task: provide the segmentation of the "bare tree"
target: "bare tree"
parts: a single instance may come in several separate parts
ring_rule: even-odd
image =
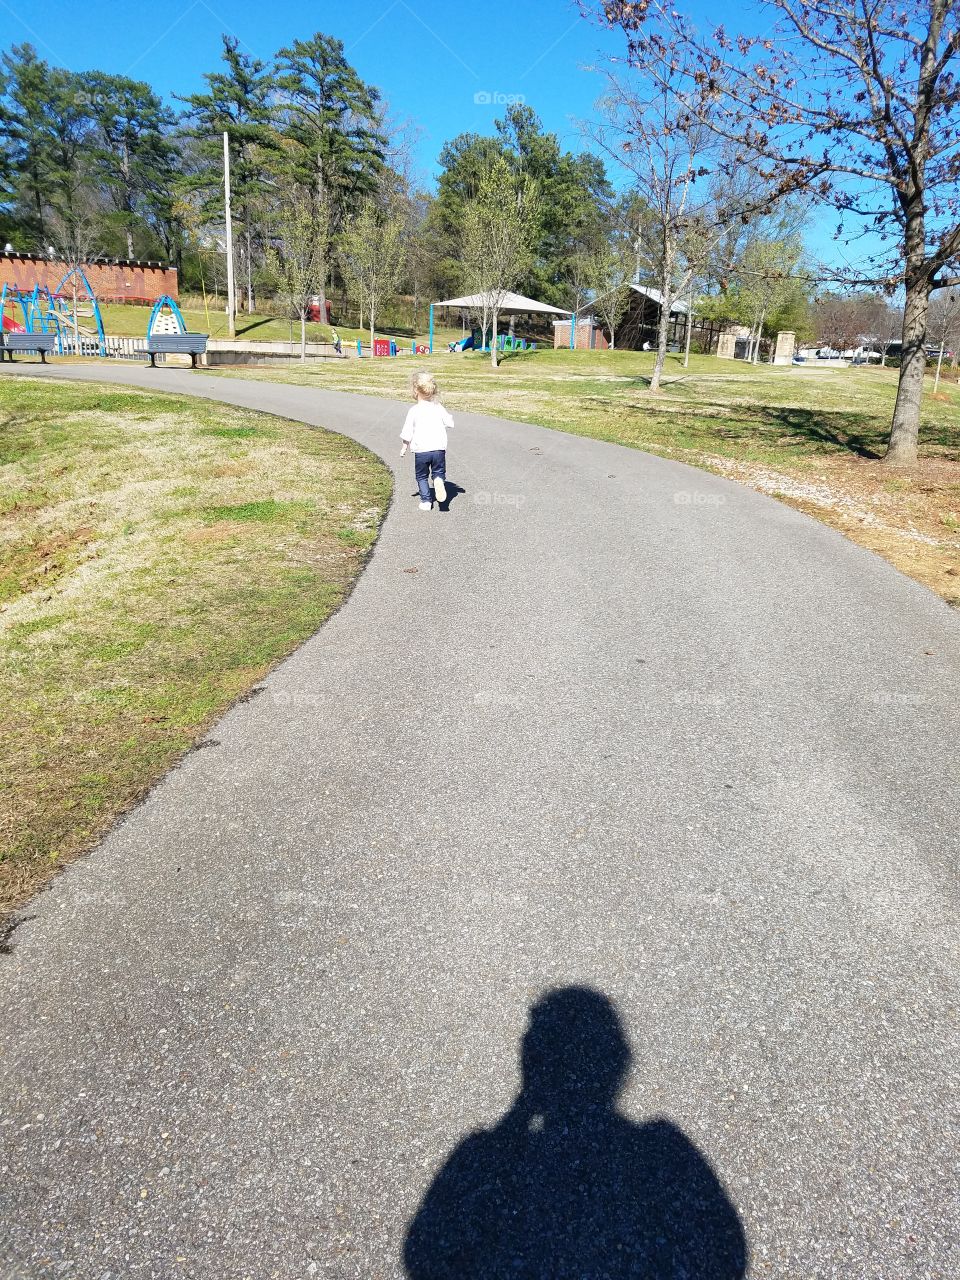
[[[357,303],[362,315],[365,309],[369,317],[371,354],[375,335],[376,318],[386,301],[396,294],[405,270],[407,250],[406,235],[408,223],[405,212],[389,199],[383,208],[371,199],[365,202],[356,217],[348,223],[340,240],[338,257],[341,270],[348,292]]]
[[[684,74],[679,63],[661,70],[660,79],[609,74],[610,93],[601,103],[606,120],[592,129],[595,140],[610,155],[629,170],[636,189],[637,235],[635,246],[637,261],[656,283],[661,296],[657,348],[649,389],[659,390],[668,344],[670,323],[676,301],[690,292],[693,279],[704,270],[730,236],[732,225],[744,226],[770,206],[769,187],[741,166],[741,182],[729,181],[732,157],[713,132],[692,112],[678,107],[678,97]]]
[[[76,353],[82,350],[80,317],[93,315],[93,303],[81,300],[78,273],[99,255],[101,243],[101,210],[89,188],[78,187],[67,213],[52,210],[49,215],[49,224],[55,243],[56,254],[69,269],[67,283],[72,296],[72,305],[68,311]]]
[[[463,235],[463,264],[467,287],[481,297],[482,326],[485,337],[489,326],[492,366],[497,368],[497,335],[498,319],[506,294],[513,288],[529,267],[537,218],[537,195],[534,183],[526,176],[514,177],[503,158],[498,158],[481,177],[475,197],[466,205]]]
[[[929,318],[929,335],[939,348],[933,389],[935,394],[938,389],[943,359],[948,348],[952,367],[957,368],[957,348],[960,343],[960,289],[948,289],[934,294],[931,299]]]
[[[955,0],[767,0],[777,22],[763,36],[729,36],[722,26],[710,35],[699,34],[688,17],[661,0],[606,0],[598,6],[602,20],[626,33],[630,61],[673,97],[676,111],[689,115],[735,145],[744,164],[759,164],[782,195],[803,187],[841,212],[866,218],[872,231],[887,243],[884,253],[850,274],[852,284],[904,290],[903,355],[886,461],[895,466],[916,462],[930,292],[960,285],[960,135],[956,123],[960,99],[960,24]]]
[[[293,317],[300,320],[300,361],[306,360],[306,319],[311,297],[318,293],[322,298],[322,285],[326,277],[329,248],[329,210],[325,199],[314,202],[309,193],[289,183],[278,190],[272,228],[278,240],[269,255],[277,275],[279,295]]]
[[[593,309],[609,332],[611,349],[615,349],[615,331],[629,303],[631,291],[631,282],[635,273],[635,253],[633,245],[623,241],[604,240],[589,257],[588,274],[593,295]]]

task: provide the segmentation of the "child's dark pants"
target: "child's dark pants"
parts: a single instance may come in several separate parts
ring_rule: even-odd
[[[445,479],[445,450],[435,450],[414,453],[415,467],[415,473],[421,501],[427,502],[431,501],[431,493],[427,477],[432,473],[434,479]]]

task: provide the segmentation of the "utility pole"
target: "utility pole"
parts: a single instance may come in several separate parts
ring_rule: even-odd
[[[945,346],[945,337],[942,337],[940,345],[933,390],[933,394],[937,394],[940,378]]]
[[[228,335],[233,339],[236,335],[235,319],[236,311],[233,241],[231,203],[229,138],[228,131],[223,132],[226,241],[227,273],[227,317]]]

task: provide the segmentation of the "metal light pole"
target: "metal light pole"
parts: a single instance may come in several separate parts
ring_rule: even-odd
[[[231,200],[229,140],[228,131],[223,132],[226,241],[227,271],[227,324],[229,337],[234,338],[236,334],[235,320],[236,308]]]
[[[945,346],[945,338],[942,338],[940,346],[933,390],[933,394],[937,394],[940,378],[943,359]]]

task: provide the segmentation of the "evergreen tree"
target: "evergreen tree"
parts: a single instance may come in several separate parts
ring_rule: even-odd
[[[196,145],[199,169],[186,180],[186,187],[203,195],[203,211],[209,218],[221,216],[224,206],[222,159],[222,135],[225,130],[229,136],[232,199],[244,261],[248,313],[255,307],[253,264],[254,252],[262,247],[261,224],[264,201],[269,191],[270,179],[264,156],[278,151],[280,145],[274,101],[276,83],[272,72],[263,61],[240,52],[236,37],[223,36],[223,70],[204,74],[209,92],[185,97],[186,113]]]
[[[5,99],[2,126],[10,174],[10,204],[27,248],[45,250],[54,230],[70,229],[87,216],[90,177],[88,159],[91,124],[83,78],[62,68],[51,68],[29,44],[14,46],[2,58]]]
[[[89,108],[94,127],[92,158],[95,174],[116,213],[116,221],[124,237],[127,258],[135,257],[135,232],[158,227],[169,210],[170,196],[176,177],[175,149],[169,134],[174,121],[173,114],[146,83],[93,71],[83,77],[89,99]]]
[[[309,40],[299,40],[277,53],[276,81],[284,139],[283,160],[290,181],[302,188],[302,198],[309,201],[315,216],[337,236],[345,223],[375,191],[384,166],[384,156],[387,143],[380,126],[378,90],[364,82],[345,57],[342,41],[316,32]],[[326,271],[319,284],[322,308],[326,307]]]

